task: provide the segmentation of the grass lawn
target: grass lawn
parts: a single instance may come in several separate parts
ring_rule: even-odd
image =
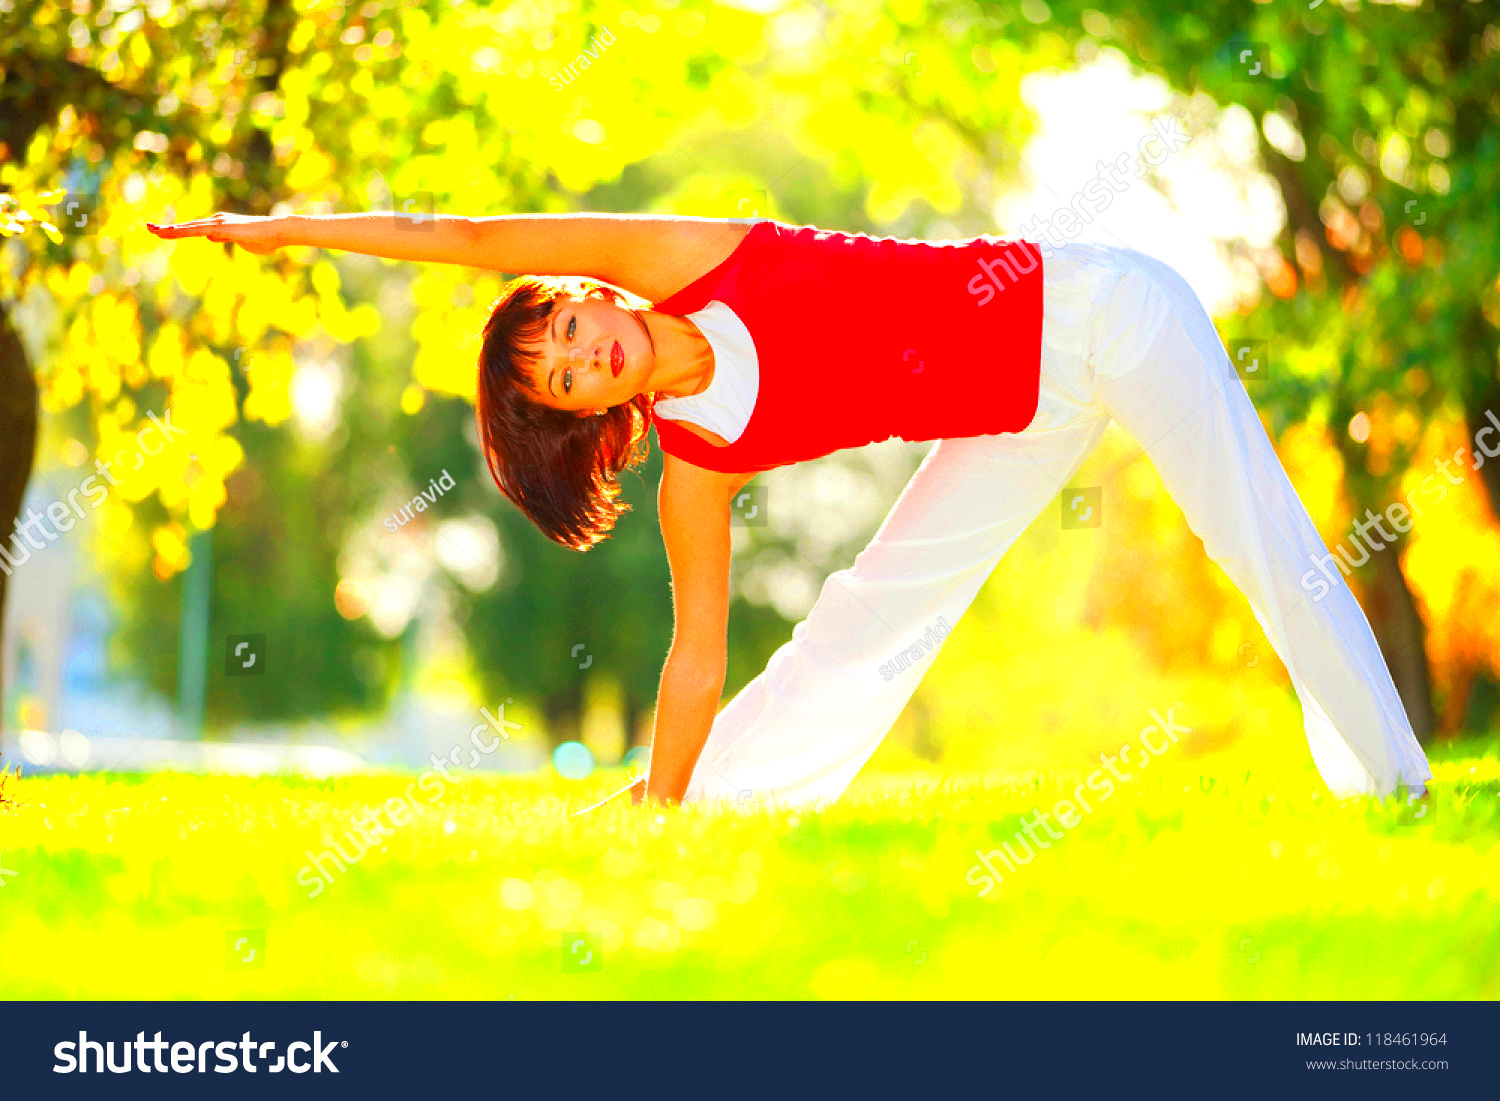
[[[1244,998],[1497,999],[1500,988],[1500,741],[1490,737],[1435,750],[1436,800],[1422,816],[1393,799],[1334,801],[1312,772],[1260,777],[1241,754],[1155,764],[1115,790],[981,898],[976,855],[1016,841],[1018,818],[1072,796],[1083,775],[1071,772],[944,779],[921,773],[872,773],[827,811],[640,811],[626,806],[571,821],[565,812],[620,784],[620,773],[582,781],[473,778],[395,825],[355,863],[320,880],[308,860],[338,841],[354,856],[352,821],[405,792],[414,777],[389,773],[328,782],[174,774],[24,778],[7,789],[19,802],[0,814],[0,920],[5,998],[990,998]]]

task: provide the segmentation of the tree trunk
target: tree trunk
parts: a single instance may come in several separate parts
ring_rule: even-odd
[[[9,540],[22,504],[34,461],[38,420],[38,390],[24,347],[12,326],[4,304],[0,302],[0,540]],[[0,569],[0,627],[3,627],[9,577]],[[3,666],[0,666],[0,725],[3,725],[4,697]],[[0,643],[4,636],[0,629]]]
[[[935,763],[941,760],[943,747],[935,732],[935,723],[931,709],[919,688],[908,702],[905,712],[910,715],[914,730],[911,748],[914,755],[922,760]]]
[[[1471,666],[1465,666],[1457,671],[1446,698],[1439,722],[1438,731],[1445,739],[1452,739],[1461,732],[1479,670]]]
[[[1363,607],[1417,739],[1426,745],[1437,726],[1426,643],[1426,630],[1399,561],[1399,546],[1387,543],[1379,550],[1369,549],[1371,561],[1358,573],[1369,583]],[[1368,516],[1383,508],[1381,497],[1389,497],[1387,484],[1369,474],[1363,449],[1345,433],[1336,433],[1335,440],[1345,466],[1345,488],[1354,507],[1354,517]],[[1354,409],[1341,385],[1335,396],[1333,424],[1347,423]]]
[[[1426,652],[1425,628],[1402,570],[1394,546],[1372,554],[1374,575],[1368,611],[1374,632],[1419,743],[1427,743],[1436,727],[1429,667]]]
[[[549,693],[544,698],[542,708],[548,742],[554,748],[566,741],[580,740],[581,732],[581,721],[583,704],[582,685],[580,680],[576,685]]]
[[[624,690],[623,709],[626,725],[626,733],[623,753],[627,754],[638,745],[646,745],[650,728],[646,724],[649,719],[652,702],[645,699],[627,683]],[[640,738],[644,729],[647,738]]]

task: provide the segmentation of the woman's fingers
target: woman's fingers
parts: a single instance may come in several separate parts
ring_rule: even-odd
[[[165,226],[147,222],[147,229],[160,238],[171,240],[195,237],[202,237],[212,242],[237,244],[256,254],[263,255],[273,251],[275,244],[261,240],[264,220],[256,219],[244,219],[220,213],[204,219],[199,219]]]
[[[227,228],[227,224],[220,214],[207,218],[194,220],[162,226],[147,222],[147,229],[163,238],[178,238],[190,236],[201,236],[210,230]]]
[[[172,239],[202,235],[211,227],[207,224],[191,222],[165,226],[157,226],[147,222],[147,228],[152,232],[165,239]]]

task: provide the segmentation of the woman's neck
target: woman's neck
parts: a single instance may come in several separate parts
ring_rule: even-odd
[[[645,389],[669,397],[689,396],[703,391],[711,383],[714,366],[713,348],[697,327],[685,317],[644,310],[638,314],[653,348],[654,366]]]

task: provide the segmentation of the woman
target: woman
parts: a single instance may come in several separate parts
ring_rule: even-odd
[[[401,259],[459,263],[501,272],[552,272],[511,282],[484,328],[476,417],[496,484],[551,539],[583,551],[605,536],[619,514],[617,474],[640,460],[651,423],[666,454],[658,504],[671,576],[676,628],[661,680],[649,772],[617,797],[802,803],[837,798],[873,752],[998,560],[1074,475],[1113,419],[1140,442],[1208,553],[1240,588],[1293,679],[1316,767],[1335,794],[1424,792],[1431,774],[1363,613],[1335,568],[1319,600],[1305,581],[1309,564],[1327,556],[1205,311],[1183,279],[1164,264],[1131,250],[1073,243],[1046,253],[1030,242],[983,237],[960,242],[896,241],[761,221],[594,215],[439,216],[420,227],[390,213],[256,219],[225,214],[152,231],[166,238],[201,236],[265,252],[284,245],[312,245]],[[716,716],[725,680],[731,519],[737,493],[760,471],[894,436],[937,441],[854,566],[829,576],[808,616],[756,677]],[[890,655],[909,650],[916,672],[893,676]],[[633,309],[616,287],[655,305]]]

